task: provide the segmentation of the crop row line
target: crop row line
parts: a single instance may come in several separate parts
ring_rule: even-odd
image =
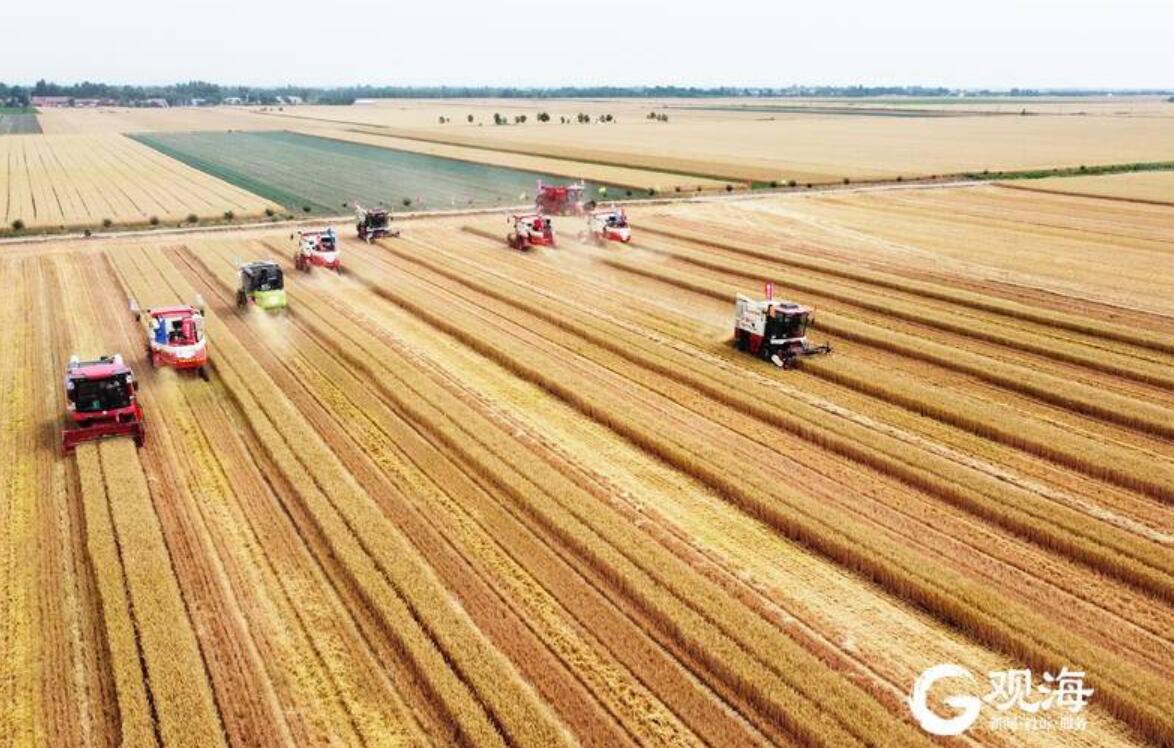
[[[856,270],[777,247],[758,249],[745,244],[716,239],[708,235],[689,234],[666,228],[652,219],[641,223],[640,232],[660,235],[676,240],[713,247],[744,256],[776,263],[780,262],[813,271],[973,308],[992,313],[1081,333],[1099,338],[1106,338],[1174,355],[1174,343],[1163,336],[1151,335],[1143,331],[1118,326],[1099,320],[1094,324],[1061,312],[1038,308],[1010,300],[995,299],[975,293],[934,283],[873,271]]]
[[[1003,600],[985,600],[990,594],[957,577],[941,587],[945,580],[924,578],[922,570],[927,567],[902,550],[878,547],[865,552],[860,539],[870,537],[868,532],[855,533],[850,542],[844,542],[845,530],[855,525],[841,517],[826,529],[786,510],[786,505],[765,507],[755,496],[761,491],[744,485],[744,480],[725,472],[717,473],[666,444],[661,434],[648,432],[646,427],[606,413],[606,407],[597,401],[585,402],[580,394],[487,340],[485,335],[468,330],[404,296],[401,288],[376,283],[372,285],[380,293],[510,369],[523,378],[536,383],[571,404],[726,494],[750,511],[774,523],[783,533],[809,543],[844,564],[884,583],[899,594],[910,597],[963,628],[1038,665],[1060,656],[1054,647],[1056,638],[1040,639],[1040,627],[1052,628],[1034,615]],[[1140,672],[1128,667],[1129,676],[1120,677],[1106,676],[1106,687],[1116,695],[1109,697],[1118,713],[1148,731],[1169,729],[1144,700],[1130,694],[1136,686],[1133,677],[1145,678]],[[1111,659],[1073,639],[1066,644],[1081,650],[1089,660],[1101,663],[1109,673]],[[1108,562],[1108,567],[1118,566],[1123,560],[1087,544],[1083,548],[1094,557]],[[1151,574],[1126,561],[1141,573],[1136,577],[1161,588],[1164,575]],[[672,377],[687,376],[687,368],[669,367],[650,362]],[[384,248],[414,262],[428,262],[419,256],[401,253],[385,244]],[[1068,545],[1068,539],[1047,531],[1061,547]],[[722,399],[738,397],[722,389]],[[468,276],[452,279],[467,285]],[[961,589],[969,592],[962,598],[956,597]],[[1008,621],[1009,609],[1018,615]],[[1052,632],[1060,639],[1068,638],[1060,632]],[[553,323],[573,324],[561,318]]]
[[[1074,433],[1061,431],[1045,423],[1023,424],[1021,417],[1003,427],[992,418],[971,413],[957,401],[930,398],[924,390],[883,372],[858,375],[850,371],[851,366],[838,361],[805,361],[806,368],[815,375],[889,401],[978,435],[1033,453],[1084,473],[1169,502],[1174,501],[1173,469],[1167,462],[1112,444],[1095,442]],[[961,352],[934,349],[934,354],[917,355],[923,343],[910,338],[906,345],[887,342],[894,333],[882,330],[874,331],[868,325],[824,312],[816,322],[818,328],[841,337],[946,368],[978,376],[975,372],[987,372],[982,378],[1017,391],[1023,390],[1011,375],[993,377],[990,371],[1003,365],[978,363],[979,357],[969,353],[971,365],[956,363]],[[651,268],[625,260],[604,257],[601,262],[617,269],[716,299],[726,300],[742,290],[737,286],[665,268]],[[1165,430],[1160,423],[1162,408],[1152,406],[1146,409],[1147,422],[1158,432]],[[1049,396],[1044,400],[1064,404],[1067,398]],[[1031,387],[1026,394],[1036,395],[1041,387]]]

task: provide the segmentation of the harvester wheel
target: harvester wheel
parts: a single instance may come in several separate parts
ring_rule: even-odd
[[[238,308],[243,309],[247,306],[248,300],[246,292],[242,290],[238,290],[236,297],[236,304]]]
[[[735,347],[740,351],[746,352],[749,348],[748,339],[746,335],[743,331],[739,330],[736,335],[735,340]]]
[[[210,376],[206,366],[202,366],[197,369],[197,373],[200,379],[206,382],[210,380]]]

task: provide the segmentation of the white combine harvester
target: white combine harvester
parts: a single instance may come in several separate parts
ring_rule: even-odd
[[[585,234],[580,236],[580,240],[588,240],[599,246],[603,246],[612,241],[627,243],[631,242],[631,229],[626,213],[622,208],[618,208],[613,204],[610,209],[591,210],[587,214],[587,228]]]
[[[829,354],[832,350],[831,345],[811,346],[806,337],[807,329],[813,318],[813,309],[790,301],[773,299],[773,283],[766,283],[766,300],[756,300],[739,294],[736,301],[734,343],[738,349],[760,357],[784,369],[796,368],[801,357],[820,354]]]

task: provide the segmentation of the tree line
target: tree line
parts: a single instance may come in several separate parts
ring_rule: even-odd
[[[172,105],[190,103],[194,98],[210,104],[222,103],[226,99],[238,99],[245,103],[270,105],[294,95],[307,103],[326,104],[350,104],[359,99],[402,98],[442,99],[452,98],[551,99],[580,98],[689,98],[810,97],[853,98],[884,96],[946,97],[964,93],[968,95],[1031,97],[1048,95],[1097,96],[1112,94],[1174,94],[1174,89],[1147,89],[1143,90],[1016,88],[1007,90],[987,89],[967,90],[942,87],[908,86],[798,86],[777,87],[609,86],[519,87],[479,86],[381,86],[363,85],[332,87],[287,86],[269,87],[218,84],[204,81],[193,81],[164,85],[122,85],[86,81],[70,84],[58,84],[41,79],[32,85],[0,83],[0,101],[27,107],[32,96],[61,96],[86,99],[108,99],[120,104],[131,104],[149,99],[165,99]]]

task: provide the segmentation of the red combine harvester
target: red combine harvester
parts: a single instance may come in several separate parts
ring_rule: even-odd
[[[583,238],[587,239],[600,246],[604,246],[608,241],[616,241],[628,244],[631,240],[631,228],[624,210],[615,208],[614,204],[610,209],[594,210],[587,213],[587,231]]]
[[[506,237],[507,244],[512,248],[525,251],[534,246],[557,246],[554,231],[553,223],[551,219],[539,213],[516,215],[507,220],[513,221],[513,229]]]
[[[536,211],[549,215],[568,215],[581,216],[585,214],[587,209],[584,202],[584,194],[587,186],[582,182],[565,185],[546,185],[540,179],[537,183],[537,189],[535,203]]]
[[[390,213],[387,209],[379,208],[366,209],[355,202],[355,210],[357,219],[356,226],[358,237],[362,240],[370,243],[379,238],[394,238],[399,236],[399,230],[391,228],[390,224],[392,219]]]
[[[204,380],[208,379],[206,365],[208,360],[206,339],[204,333],[204,302],[198,296],[194,304],[148,308],[144,313],[134,298],[130,299],[130,309],[136,320],[142,323],[147,337],[147,355],[153,367],[167,366],[179,370],[194,370]]]
[[[295,235],[291,235],[291,240],[296,238],[297,247],[294,259],[296,269],[307,272],[314,266],[322,267],[341,272],[340,250],[337,235],[333,228],[328,228],[324,230],[312,231],[298,231]]]
[[[807,342],[806,332],[813,315],[812,309],[790,301],[773,299],[773,284],[767,284],[767,300],[754,300],[739,294],[736,304],[734,342],[738,349],[761,357],[785,369],[797,367],[800,358],[804,356],[831,353],[831,345],[812,346]]]
[[[80,361],[76,355],[70,358],[64,380],[64,385],[67,403],[67,426],[62,433],[63,450],[68,454],[80,443],[109,437],[130,436],[134,438],[137,446],[142,446],[145,439],[143,412],[137,401],[134,377],[130,369],[125,365],[121,356],[105,356],[93,361]]]

